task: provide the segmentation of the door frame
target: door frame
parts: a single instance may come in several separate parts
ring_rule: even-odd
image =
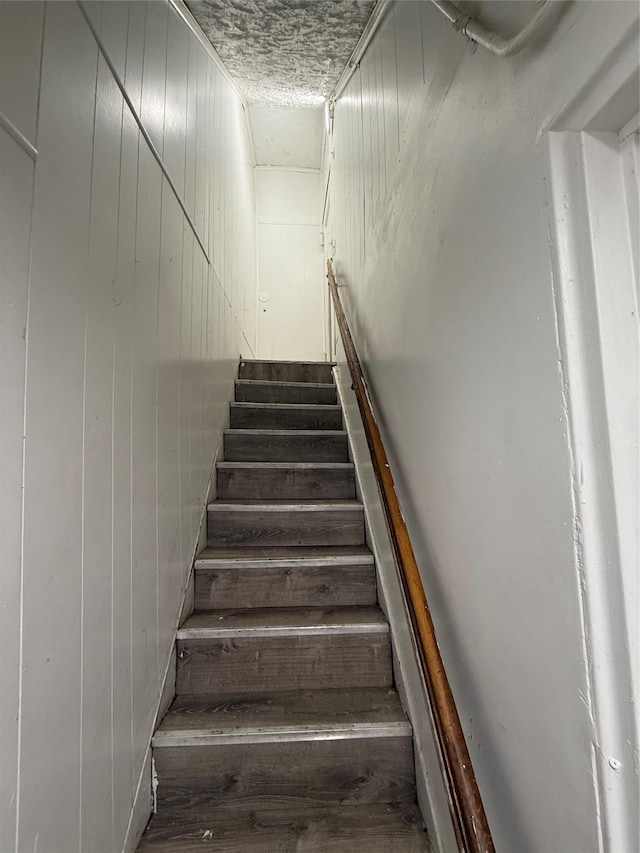
[[[638,660],[638,484],[640,468],[637,439],[640,392],[637,271],[620,144],[638,125],[638,37],[635,25],[568,103],[545,123],[541,131],[547,159],[548,216],[558,352],[571,457],[575,563],[581,600],[584,651],[589,696],[583,697],[590,711],[593,729],[592,769],[600,815],[600,849],[614,853],[640,848],[637,808],[639,789],[635,759],[639,739],[633,705],[640,707],[637,676]]]

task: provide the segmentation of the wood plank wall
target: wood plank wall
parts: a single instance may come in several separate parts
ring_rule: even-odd
[[[173,182],[175,192],[154,157],[77,3],[0,3],[0,578],[0,833],[2,850],[115,851],[123,847],[170,652],[182,592],[195,545],[215,447],[222,426],[236,358],[252,355],[255,341],[255,206],[250,148],[241,102],[199,41],[167,2],[90,2],[85,7],[113,66]],[[36,162],[6,129],[12,125],[38,152]]]

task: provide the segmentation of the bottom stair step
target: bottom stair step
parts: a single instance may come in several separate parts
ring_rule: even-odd
[[[142,853],[173,853],[197,851],[201,853],[345,853],[427,853],[430,848],[417,806],[408,804],[306,808],[285,801],[277,808],[261,809],[258,802],[252,809],[217,811],[214,816],[176,809],[153,818],[138,849]]]
[[[242,742],[219,745],[165,746],[154,750],[154,761],[157,778],[157,802],[159,811],[176,808],[216,809],[243,803],[250,809],[260,802],[265,806],[274,806],[282,796],[302,806],[404,802],[414,802],[416,795],[411,734],[380,731],[369,736],[360,731],[357,736],[339,737],[323,732],[301,739],[284,736],[255,743],[249,738]]]

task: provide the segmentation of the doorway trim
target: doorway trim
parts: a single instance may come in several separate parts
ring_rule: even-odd
[[[640,702],[634,669],[638,666],[637,636],[638,488],[638,418],[640,386],[637,281],[619,139],[632,127],[638,113],[638,28],[635,24],[569,102],[541,128],[547,159],[548,215],[559,368],[561,374],[571,462],[575,561],[582,613],[583,643],[589,696],[583,697],[592,717],[592,769],[599,814],[600,850],[612,852],[640,849],[636,810],[639,794],[637,766],[638,735],[633,702]]]

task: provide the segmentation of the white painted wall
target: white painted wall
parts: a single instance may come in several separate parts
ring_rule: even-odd
[[[308,105],[302,104],[288,105],[254,102],[249,105],[250,120],[255,142],[256,161],[261,165],[287,167],[291,169],[301,168],[318,169],[321,161],[321,149],[323,137],[324,105]]]
[[[326,356],[326,285],[324,277],[321,237],[322,202],[321,195],[321,173],[317,170],[297,170],[256,167],[256,182],[258,220],[259,294],[258,317],[258,357],[291,360],[324,360]]]
[[[255,211],[252,168],[244,115],[239,99],[200,42],[168,2],[90,2],[86,7],[113,64],[176,189],[174,193],[145,140],[77,3],[0,2],[0,600],[0,850],[115,852],[133,844],[149,813],[148,747],[206,496],[214,452],[223,423],[236,359],[255,347]],[[140,810],[129,827],[138,786]],[[27,154],[28,142],[37,149],[37,163]]]
[[[554,33],[544,43],[506,60],[470,46],[428,2],[395,2],[336,108],[327,242],[332,241],[343,299],[379,413],[406,518],[424,578],[444,657],[499,851],[629,851],[638,849],[637,727],[634,723],[630,666],[621,600],[627,590],[627,610],[638,612],[625,571],[637,576],[637,568],[610,560],[606,566],[584,566],[580,477],[590,470],[574,452],[576,424],[558,314],[557,256],[550,234],[557,230],[548,187],[553,178],[545,143],[545,130],[582,130],[586,125],[557,124],[558,117],[599,68],[605,77],[623,54],[637,58],[638,8],[625,2],[559,4]],[[626,412],[639,400],[627,356],[633,349],[625,326]],[[509,22],[509,4],[485,3],[494,21],[518,29],[517,15]],[[588,214],[596,216],[611,202],[591,197]],[[594,146],[586,152],[598,164],[612,160]],[[621,283],[626,306],[632,292],[626,277]],[[622,230],[622,251],[631,252],[629,233]],[[609,238],[611,229],[596,217],[596,229]],[[607,298],[600,267],[596,294]],[[628,460],[632,443],[619,438]],[[567,210],[580,199],[563,197]],[[610,387],[620,404],[619,381]],[[618,130],[590,124],[589,131]],[[614,270],[630,269],[618,260]],[[603,583],[591,585],[598,571]]]

